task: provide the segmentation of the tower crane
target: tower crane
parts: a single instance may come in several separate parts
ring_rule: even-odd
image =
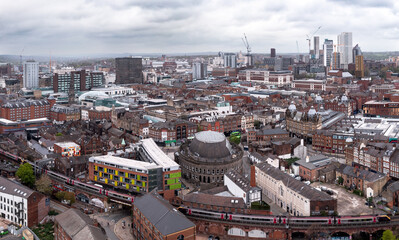
[[[311,40],[314,35],[320,30],[322,26],[319,26],[314,32],[309,35],[306,35],[307,37],[306,41],[307,39],[309,46],[309,52],[310,54],[311,46]]]
[[[247,65],[252,65],[251,49],[249,44],[247,38],[246,34],[244,32],[244,38],[242,38],[242,40],[247,51],[246,58],[247,56]]]
[[[26,46],[24,46],[21,51],[20,54],[20,64],[22,67],[22,55],[24,51],[25,47]]]

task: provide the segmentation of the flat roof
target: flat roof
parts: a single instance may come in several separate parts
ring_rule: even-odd
[[[79,145],[74,142],[58,142],[53,144],[57,145],[62,148],[78,147]]]
[[[128,159],[126,158],[117,157],[110,155],[105,155],[101,156],[94,156],[89,158],[89,162],[99,161],[99,162],[103,163],[107,163],[107,165],[111,164],[120,166],[122,168],[131,168],[133,172],[134,171],[133,169],[147,170],[150,169],[155,168],[158,166],[154,163],[150,163],[142,161]]]
[[[144,148],[151,158],[156,164],[160,165],[164,168],[172,168],[169,170],[175,170],[179,169],[180,166],[160,149],[156,144],[152,138],[147,138],[149,139],[145,139],[141,140],[142,147]]]

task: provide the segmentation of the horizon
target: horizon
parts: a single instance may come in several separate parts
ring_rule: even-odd
[[[338,34],[342,32],[353,32],[353,46],[358,44],[364,52],[382,52],[399,50],[399,31],[396,25],[399,19],[399,15],[395,14],[399,9],[399,5],[394,1],[387,0],[376,2],[370,0],[366,1],[328,0],[321,1],[313,0],[298,2],[293,0],[280,2],[259,0],[230,2],[222,0],[209,2],[205,1],[182,1],[160,2],[155,0],[146,2],[134,1],[120,1],[113,3],[104,0],[70,1],[66,7],[65,4],[46,0],[35,2],[18,0],[4,3],[0,13],[0,54],[59,56],[76,56],[113,53],[118,54],[129,52],[154,53],[168,52],[173,53],[222,52],[245,52],[246,49],[242,41],[245,32],[250,46],[254,52],[268,52],[270,48],[275,48],[278,54],[308,52],[307,35],[320,36],[320,50],[325,39],[331,39],[336,43]],[[24,18],[20,17],[20,12],[24,12]]]

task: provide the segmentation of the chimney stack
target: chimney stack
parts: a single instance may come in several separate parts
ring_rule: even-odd
[[[256,187],[256,180],[255,171],[255,167],[256,166],[252,165],[250,167],[251,172],[250,170],[250,186],[252,187]]]

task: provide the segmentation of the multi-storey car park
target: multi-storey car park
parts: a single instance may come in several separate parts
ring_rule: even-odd
[[[103,156],[94,156],[89,159],[89,179],[92,181],[111,186],[128,190],[134,192],[149,192],[156,188],[160,193],[165,195],[174,194],[174,190],[181,189],[181,184],[180,180],[181,174],[180,166],[165,154],[155,143],[152,139],[143,139],[135,148],[138,160],[135,160],[107,155]]]

